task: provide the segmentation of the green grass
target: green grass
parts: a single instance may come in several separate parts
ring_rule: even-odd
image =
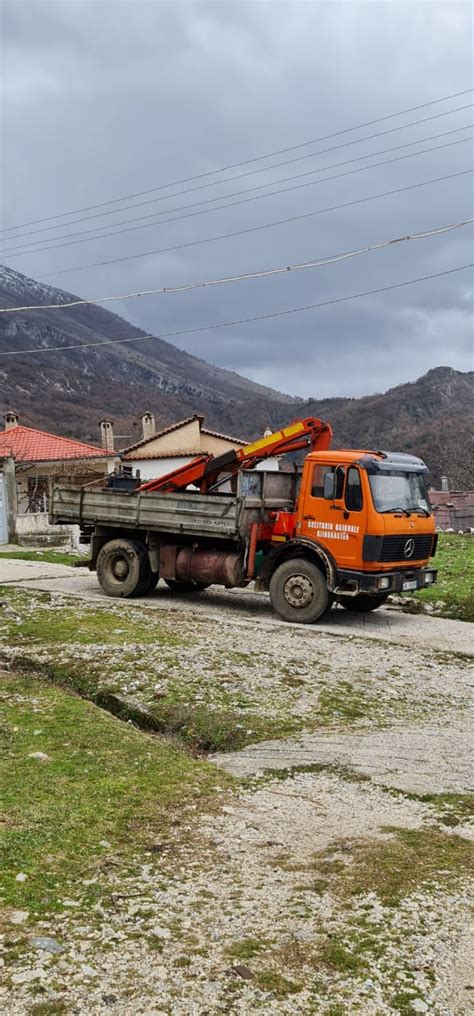
[[[419,592],[415,595],[421,602],[433,604],[443,600],[445,604],[441,611],[443,616],[474,622],[474,538],[470,535],[439,533],[437,553],[432,563],[438,570],[437,582],[433,586]]]
[[[268,948],[268,940],[259,938],[249,937],[235,942],[226,949],[226,955],[235,960],[250,960]]]
[[[149,708],[143,708],[132,700],[117,694],[106,686],[99,687],[96,677],[89,667],[79,664],[34,661],[27,655],[18,655],[15,659],[15,668],[22,673],[30,672],[50,684],[76,694],[105,709],[121,720],[131,722],[141,729],[176,738],[195,753],[237,750],[250,743],[268,738],[276,731],[273,723],[256,714],[245,713],[245,723],[242,722],[242,713],[235,709],[211,708],[207,705],[168,702],[165,698]],[[296,724],[278,725],[278,733],[290,733],[294,731]]]
[[[455,826],[474,819],[474,793],[444,793],[442,794],[429,794],[419,795],[419,801],[433,805],[437,810],[439,819],[444,825]]]
[[[402,991],[398,991],[391,997],[390,1002],[391,1007],[398,1013],[402,1014],[402,1016],[413,1016],[413,1012],[414,1012],[412,1004],[417,998],[421,998],[421,995],[412,992]]]
[[[155,619],[130,616],[125,613],[119,615],[104,608],[94,608],[81,604],[80,609],[68,606],[54,612],[54,622],[50,607],[45,603],[43,607],[36,605],[33,616],[24,616],[20,624],[12,624],[12,634],[21,636],[21,643],[23,648],[33,647],[38,641],[52,648],[58,647],[63,648],[78,645],[93,645],[99,643],[105,646],[121,646],[125,643],[141,645],[154,643],[169,646],[180,646],[186,644],[179,636],[165,631]],[[72,650],[71,657],[75,656]]]
[[[12,612],[6,615],[2,633],[7,645],[19,648],[15,663],[17,669],[28,670],[59,686],[73,691],[150,730],[175,735],[195,751],[218,751],[235,750],[253,741],[292,733],[301,726],[301,720],[291,717],[289,709],[277,717],[259,712],[260,703],[249,698],[237,687],[228,691],[223,686],[217,673],[203,684],[198,662],[195,674],[186,662],[186,650],[192,647],[191,638],[178,633],[173,618],[157,616],[133,607],[121,609],[121,605],[98,607],[65,599],[60,605],[53,601],[49,593],[40,593],[4,586],[0,590]],[[140,713],[122,709],[112,701],[114,695],[146,703]],[[165,688],[156,695],[153,690],[157,678],[163,681]]]
[[[263,717],[247,712],[244,716],[234,708],[211,708],[207,705],[192,705],[171,703],[163,700],[149,711],[158,727],[169,734],[177,735],[193,750],[203,752],[221,752],[238,750],[248,744],[271,737],[275,730],[275,726]],[[279,724],[277,730],[280,737],[295,731],[296,725],[289,722],[285,725]]]
[[[29,561],[60,564],[73,566],[78,562],[87,558],[68,553],[49,550],[41,551],[34,551],[18,550],[5,552],[0,550],[0,559],[4,558]]]
[[[45,1002],[33,1003],[28,1011],[28,1016],[65,1016],[71,1011],[67,1004],[60,1001]]]
[[[345,974],[349,976],[363,972],[367,969],[367,964],[363,958],[355,951],[348,948],[344,940],[339,936],[334,934],[327,937],[320,947],[318,954],[318,959],[320,963],[331,971]]]
[[[316,873],[327,878],[329,888],[338,895],[349,897],[375,892],[383,904],[393,906],[423,885],[439,881],[444,888],[462,876],[474,871],[474,848],[470,842],[454,834],[449,834],[435,827],[426,827],[414,830],[394,827],[385,831],[391,835],[385,839],[361,841],[351,844],[351,850],[343,861],[333,857],[338,845],[332,847],[330,856],[327,851],[315,858],[314,868]]]
[[[348,681],[341,681],[331,687],[324,688],[319,694],[315,717],[320,725],[349,724],[368,718],[375,719],[379,710],[379,703],[376,697],[356,688]]]
[[[419,794],[412,792],[403,791],[397,788],[382,785],[381,789],[392,796],[401,797],[431,805],[435,809],[437,821],[446,826],[455,826],[474,820],[474,793],[431,793]]]
[[[288,995],[298,993],[303,990],[303,984],[289,980],[279,973],[273,970],[263,971],[258,974],[256,979],[259,986],[262,990],[270,992],[279,998],[283,998]]]
[[[98,885],[84,886],[82,879],[88,879],[106,855],[113,856],[114,871],[132,865],[137,854],[168,837],[187,804],[201,801],[210,807],[212,788],[229,785],[230,781],[203,762],[193,760],[188,753],[166,739],[146,735],[78,697],[33,678],[9,676],[2,680],[1,690],[4,705],[2,725],[3,745],[1,784],[3,788],[2,869],[6,905],[39,913],[59,909],[65,896],[89,905],[99,892]],[[48,755],[47,762],[27,757],[38,750]],[[27,876],[25,881],[15,881],[19,872]],[[100,846],[101,839],[111,847]]]

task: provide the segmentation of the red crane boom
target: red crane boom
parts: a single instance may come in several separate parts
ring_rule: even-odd
[[[190,462],[165,475],[142,484],[138,489],[142,491],[155,491],[170,492],[183,490],[190,485],[198,487],[201,493],[206,493],[217,481],[221,473],[230,478],[242,468],[252,468],[264,459],[309,447],[312,451],[329,449],[332,436],[332,430],[329,424],[316,418],[309,417],[304,419],[295,421],[283,429],[238,449],[232,450],[218,456],[207,453],[197,456]]]

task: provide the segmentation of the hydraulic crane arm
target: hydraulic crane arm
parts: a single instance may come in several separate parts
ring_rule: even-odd
[[[158,491],[169,492],[183,490],[190,484],[197,486],[201,493],[206,493],[216,482],[220,474],[224,473],[227,477],[235,475],[241,468],[251,468],[267,458],[308,447],[312,450],[327,450],[331,444],[332,432],[330,425],[316,418],[311,417],[295,421],[283,429],[238,449],[232,450],[218,456],[204,453],[183,466],[159,478],[149,481],[137,488],[141,491]]]

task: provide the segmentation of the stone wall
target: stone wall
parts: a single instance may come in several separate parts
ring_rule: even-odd
[[[50,525],[48,514],[39,513],[29,513],[17,516],[15,531],[16,540],[20,546],[27,546],[66,547],[70,549],[79,549],[79,527],[63,525]]]

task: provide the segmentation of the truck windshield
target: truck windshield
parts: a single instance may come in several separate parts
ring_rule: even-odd
[[[425,481],[423,474],[410,472],[384,470],[369,475],[370,486],[375,507],[379,513],[390,512],[398,510],[407,512],[414,511],[431,512],[431,508]]]

